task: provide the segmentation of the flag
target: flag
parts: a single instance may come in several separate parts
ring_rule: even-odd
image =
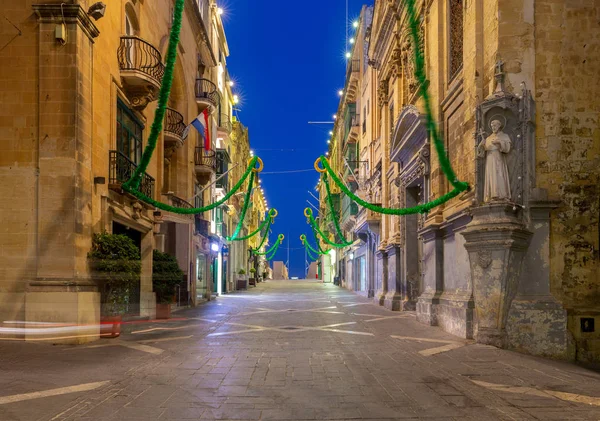
[[[209,116],[208,109],[205,109],[203,112],[205,124],[204,129],[205,127],[205,134],[204,138],[205,142],[205,150],[211,150],[211,146],[209,128]]]
[[[205,124],[200,121],[201,115],[199,115],[187,126],[182,135],[182,138],[185,140],[189,134],[189,130],[193,127],[197,130],[201,137],[204,141],[204,150],[210,150],[210,142],[208,128],[208,113],[203,111]]]

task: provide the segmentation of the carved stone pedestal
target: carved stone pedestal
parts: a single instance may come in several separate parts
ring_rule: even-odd
[[[513,204],[506,202],[492,202],[472,209],[473,219],[462,233],[466,240],[465,244],[469,257],[475,302],[476,324],[476,342],[502,347],[507,347],[506,330],[506,323],[510,306],[516,294],[524,255],[527,250],[532,234],[517,217]]]
[[[438,326],[438,309],[440,302],[440,297],[443,291],[443,241],[442,232],[439,228],[440,225],[430,224],[419,232],[423,240],[423,253],[427,258],[427,263],[423,268],[424,275],[423,282],[423,291],[419,298],[416,306],[417,320],[422,323],[433,326]]]

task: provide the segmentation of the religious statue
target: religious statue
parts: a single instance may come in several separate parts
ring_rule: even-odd
[[[509,136],[501,130],[502,125],[499,120],[493,120],[490,125],[493,133],[479,143],[477,152],[478,158],[485,158],[484,191],[484,202],[496,199],[511,199],[511,194],[508,169],[505,158],[505,154],[509,153],[511,148],[511,140]]]

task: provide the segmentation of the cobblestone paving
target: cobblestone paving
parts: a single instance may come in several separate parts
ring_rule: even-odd
[[[25,420],[269,420],[424,420],[600,420],[600,375],[580,367],[474,344],[416,322],[414,314],[389,312],[366,299],[339,288],[310,281],[270,281],[248,291],[224,296],[194,309],[177,312],[171,321],[130,325],[120,339],[104,339],[85,346],[54,346],[38,343],[0,342],[0,421]],[[90,384],[93,390],[79,391],[75,386]]]

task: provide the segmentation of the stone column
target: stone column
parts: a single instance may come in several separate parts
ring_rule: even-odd
[[[383,302],[383,305],[387,308],[394,311],[402,310],[402,274],[401,262],[402,254],[401,255],[402,250],[398,244],[391,244],[386,247],[387,262],[388,286]]]
[[[481,343],[502,347],[507,345],[506,325],[509,309],[516,294],[524,256],[530,243],[532,233],[528,231],[517,216],[512,204],[504,202],[493,202],[472,209],[473,219],[462,233],[466,240],[465,247],[468,251],[475,302],[476,326],[475,339]]]
[[[375,288],[376,292],[374,297],[374,301],[380,305],[384,305],[384,300],[388,290],[388,265],[387,254],[385,250],[378,249],[375,254],[375,258],[377,262],[377,283]]]
[[[100,34],[83,9],[78,5],[32,5],[38,19],[38,65],[37,69],[39,93],[37,198],[32,205],[37,207],[37,271],[26,292],[25,313],[27,321],[70,323],[80,326],[77,334],[68,335],[67,339],[58,339],[53,342],[83,343],[96,339],[99,333],[100,295],[90,276],[87,254],[91,246],[92,222],[90,202],[92,198],[93,178],[91,165],[92,157],[92,104],[93,52],[94,38]],[[55,26],[60,23],[66,23],[67,41],[63,46],[55,38]]]
[[[423,260],[426,264],[423,265],[424,278],[423,279],[423,293],[419,296],[417,304],[417,321],[433,326],[438,324],[437,311],[440,301],[440,297],[443,292],[443,282],[444,278],[443,271],[444,267],[443,256],[443,232],[437,224],[430,224],[420,231],[423,243]]]

